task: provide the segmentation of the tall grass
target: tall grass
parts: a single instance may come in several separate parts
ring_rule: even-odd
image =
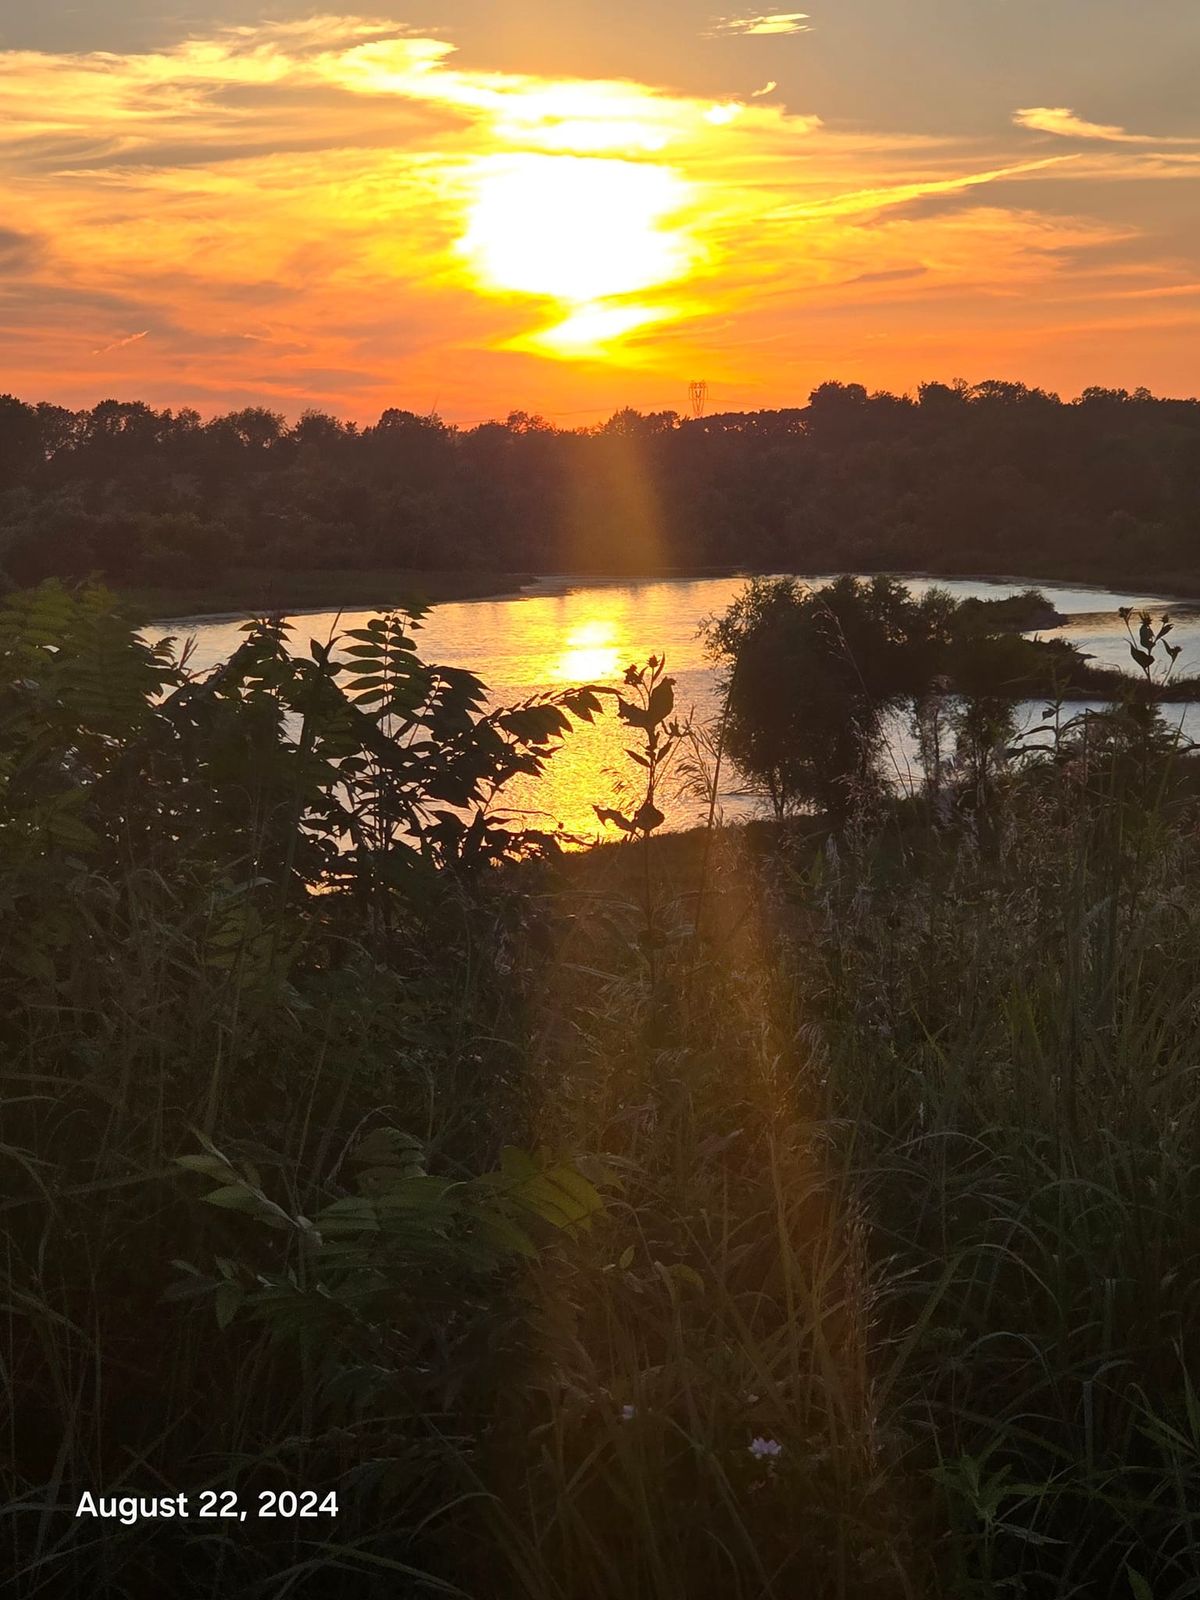
[[[324,893],[283,893],[277,825],[296,769],[284,763],[282,797],[234,740],[189,804],[186,849],[157,834],[130,799],[103,845],[28,817],[27,794],[6,774],[3,1065],[3,1564],[15,1596],[471,1596],[475,1600],[667,1600],[1088,1595],[1176,1600],[1200,1591],[1200,1414],[1195,1355],[1200,1207],[1195,1044],[1200,1008],[1196,812],[1187,777],[1158,752],[1068,747],[998,783],[989,817],[911,803],[834,839],[819,821],[647,840],[566,859],[389,879],[373,860],[371,896],[331,880]],[[204,1488],[337,1490],[338,1521],[104,1525],[72,1517],[80,1493],[196,1494]],[[237,791],[261,799],[233,855],[224,845]]]
[[[877,1254],[892,1263],[881,1303],[881,1322],[904,1364],[887,1396],[939,1484],[950,1523],[949,1572],[958,1593],[1189,1595],[1200,1577],[1193,1517],[1200,1489],[1195,1381],[1196,1271],[1200,1234],[1195,1037],[1198,1004],[1195,812],[1191,801],[1165,792],[1138,763],[1117,755],[1087,771],[1077,762],[1036,772],[1010,792],[998,836],[982,849],[968,836],[881,845],[797,878],[798,894],[821,905],[820,939],[828,964],[824,1030],[837,1109],[853,1128],[845,1157],[874,1222]]]
[[[573,1138],[591,1128],[625,1180],[613,1220],[628,1220],[552,1348],[542,1497],[507,1511],[544,1558],[527,1592],[542,1594],[893,1593],[1185,1596],[1198,1584],[1199,1439],[1194,1341],[1199,1223],[1195,1041],[1198,1010],[1196,813],[1189,770],[1135,745],[1083,760],[1071,749],[1003,785],[986,828],[968,812],[949,824],[910,804],[877,831],[820,844],[812,829],[754,850],[752,835],[719,835],[714,917],[699,965],[686,937],[707,846],[661,841],[661,890],[679,936],[648,1031],[649,981],[636,981],[637,874],[602,862],[580,864],[564,893],[564,947],[543,980],[549,1021],[535,1051],[552,1097],[543,1121]],[[782,1445],[760,1481],[748,1446],[756,1436]],[[581,890],[606,914],[580,918]],[[618,1426],[614,1408],[628,1397],[636,1414]]]

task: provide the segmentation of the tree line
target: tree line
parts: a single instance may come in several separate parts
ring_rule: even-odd
[[[1091,388],[1072,401],[1017,382],[922,383],[915,396],[873,392],[856,383],[823,382],[802,406],[696,418],[624,408],[596,427],[564,429],[525,411],[467,428],[393,407],[367,427],[311,410],[291,424],[278,412],[255,406],[205,420],[196,411],[109,400],[83,411],[0,396],[0,577],[9,587],[96,575],[119,587],[196,585],[244,568],[302,571],[406,569],[639,573],[727,566],[815,572],[841,569],[1020,574],[1194,590],[1200,579],[1200,400],[1158,398],[1146,390]]]

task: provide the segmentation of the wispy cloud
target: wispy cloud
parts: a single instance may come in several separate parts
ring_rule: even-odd
[[[141,330],[92,350],[92,356],[101,356],[137,343],[147,338],[149,330]]]
[[[1176,145],[1193,146],[1200,145],[1200,139],[1156,136],[1131,132],[1119,125],[1095,123],[1079,116],[1068,107],[1033,107],[1019,109],[1013,113],[1013,123],[1031,130],[1066,137],[1117,144],[1136,145]]]
[[[850,374],[862,341],[888,337],[888,362],[866,376],[900,385],[937,371],[938,350],[1005,344],[1046,305],[1107,305],[1140,289],[1196,281],[1198,268],[1118,221],[1127,180],[1155,177],[1162,213],[1179,234],[1168,184],[1196,176],[1194,152],[1152,148],[1143,135],[1022,161],[1025,141],[1006,126],[986,141],[829,124],[767,99],[775,83],[740,98],[702,98],[627,79],[556,78],[462,65],[451,44],[367,19],[317,17],[302,23],[245,25],[142,55],[0,52],[0,358],[6,387],[76,402],[111,380],[160,403],[218,404],[254,396],[293,410],[315,403],[362,415],[436,390],[449,416],[525,401],[545,410],[593,404],[597,394],[663,405],[693,370],[778,398],[815,375]],[[725,19],[727,33],[800,32],[805,13]],[[1141,274],[1116,278],[1103,253],[1120,247]],[[1044,316],[1036,348],[1048,363],[1056,346]],[[96,347],[97,329],[114,330],[145,326]]]
[[[767,95],[773,92],[779,86],[775,80],[769,80],[766,84],[751,92],[751,98],[759,98]]]
[[[792,34],[810,31],[810,19],[807,13],[772,13],[763,15],[716,19],[708,36],[772,36]]]
[[[955,195],[988,184],[1029,175],[1071,161],[1073,157],[1066,155],[962,174],[946,178],[932,178],[849,191],[826,198],[804,202],[789,208],[787,214],[794,218],[818,218],[824,216],[847,216],[874,213],[893,207],[906,206],[929,197]]]

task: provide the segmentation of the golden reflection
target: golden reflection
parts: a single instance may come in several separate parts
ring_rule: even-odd
[[[625,664],[620,654],[618,631],[614,623],[597,619],[582,624],[568,635],[565,648],[553,666],[553,677],[559,681],[580,682],[600,682],[619,675]]]

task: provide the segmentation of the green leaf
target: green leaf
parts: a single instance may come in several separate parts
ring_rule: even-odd
[[[46,823],[47,832],[55,842],[70,848],[87,850],[98,844],[98,836],[92,829],[71,814],[59,810],[50,814]]]
[[[233,1169],[222,1157],[205,1155],[189,1155],[175,1158],[175,1164],[184,1168],[218,1180],[228,1181],[235,1177]]]
[[[526,1232],[510,1217],[498,1210],[485,1210],[478,1213],[477,1224],[482,1236],[495,1247],[503,1251],[510,1251],[528,1259],[536,1259],[538,1253],[537,1248]]]
[[[215,1310],[218,1327],[225,1330],[244,1301],[244,1292],[239,1286],[231,1282],[226,1281],[219,1286],[214,1295]]]
[[[375,1129],[361,1140],[350,1157],[355,1164],[367,1169],[360,1174],[361,1179],[369,1179],[423,1176],[425,1171],[424,1146],[416,1137],[390,1126],[384,1126]]]
[[[659,1261],[654,1261],[654,1268],[669,1290],[672,1300],[676,1299],[679,1287],[685,1285],[703,1292],[705,1286],[702,1278],[693,1268],[684,1263],[674,1263],[669,1266]]]
[[[505,1146],[501,1152],[500,1172],[506,1177],[521,1180],[537,1176],[540,1171],[538,1164],[529,1153],[516,1146]]]
[[[222,1208],[249,1214],[258,1210],[258,1199],[241,1183],[231,1183],[209,1193],[203,1197],[206,1203]]]

